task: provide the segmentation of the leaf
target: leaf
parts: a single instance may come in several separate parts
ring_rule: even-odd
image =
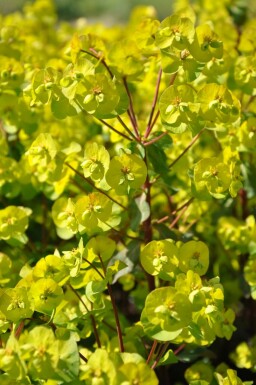
[[[157,365],[158,366],[163,366],[173,364],[178,362],[179,361],[177,357],[175,355],[173,351],[174,350],[169,349],[159,361]]]
[[[132,221],[131,222],[131,230],[136,231],[141,223],[142,223],[146,220],[147,220],[150,215],[150,209],[149,205],[146,200],[146,194],[144,193],[137,198],[136,197],[132,203],[131,210]]]
[[[173,179],[170,175],[170,171],[168,167],[166,154],[165,153],[161,145],[157,143],[154,143],[148,147],[148,151],[147,152],[149,160],[153,167],[154,172],[160,175],[164,181],[164,182],[170,186],[171,186]]]
[[[96,301],[100,298],[100,294],[106,289],[107,285],[107,279],[101,279],[99,276],[100,281],[92,281],[87,284],[85,292],[87,297],[92,303]]]

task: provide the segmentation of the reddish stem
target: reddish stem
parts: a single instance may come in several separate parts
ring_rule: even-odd
[[[147,177],[144,185],[144,189],[146,193],[146,201],[148,204],[150,209],[150,213],[148,218],[143,222],[144,236],[144,240],[145,244],[146,244],[152,241],[153,237],[152,223],[151,208],[151,186],[149,178],[149,176],[147,173]],[[151,291],[155,289],[155,283],[154,276],[150,275],[151,274],[146,273],[146,277],[147,277],[149,291]],[[147,166],[147,156],[145,153],[145,157],[144,160]]]
[[[155,339],[154,341],[149,354],[146,362],[148,365],[151,360],[153,356],[157,346],[157,342],[158,343]]]
[[[162,69],[160,69],[158,75],[156,87],[154,98],[152,105],[152,106],[149,118],[147,127],[146,132],[144,136],[145,140],[148,137],[153,127],[152,125],[152,121],[156,105],[158,97],[161,80],[162,74]]]
[[[71,169],[78,175],[83,179],[96,190],[110,199],[110,200],[118,205],[125,210],[127,210],[127,208],[110,196],[107,193],[100,189],[95,186],[88,178],[84,177],[84,175],[77,170],[72,166],[69,163],[65,162],[65,165]]]
[[[105,125],[110,129],[119,135],[126,139],[130,141],[132,141],[132,139],[126,135],[116,129],[108,123],[102,119],[99,119],[100,122]]]
[[[186,344],[185,343],[181,344],[174,352],[174,355],[178,355],[180,351],[181,351],[185,348]]]
[[[116,304],[111,285],[108,282],[107,287],[108,291],[112,305],[113,310],[116,324],[116,328],[119,344],[119,348],[120,352],[124,352],[124,348],[123,339],[119,318]],[[97,256],[99,257],[105,276],[106,274],[106,269],[102,259],[100,255]]]
[[[129,99],[129,106],[128,113],[130,117],[131,121],[132,124],[134,128],[135,134],[138,140],[140,137],[140,135],[138,130],[138,126],[135,113],[134,110],[132,98],[128,85],[126,78],[127,77],[123,77],[123,81],[126,91],[127,94]]]
[[[144,146],[148,146],[156,142],[162,138],[163,137],[167,135],[167,132],[165,132],[163,133],[147,142],[144,142],[143,144]]]
[[[205,130],[205,128],[203,128],[191,141],[189,144],[177,158],[167,167],[172,168],[185,153],[189,150],[198,139],[200,136]]]
[[[98,348],[101,348],[101,344],[99,336],[97,329],[96,322],[94,317],[91,313],[90,316],[90,317],[94,333],[94,334]],[[90,311],[85,303],[77,291],[69,284],[68,286],[77,297],[79,300],[83,305],[87,312],[90,313]]]

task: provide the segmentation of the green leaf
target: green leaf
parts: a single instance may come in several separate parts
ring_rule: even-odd
[[[146,200],[146,194],[144,193],[137,198],[136,197],[132,203],[132,207],[131,211],[132,215],[131,228],[134,231],[136,231],[141,223],[142,223],[146,220],[147,220],[150,215],[150,209],[149,205]]]
[[[153,169],[157,174],[161,175],[162,178],[169,186],[171,183],[172,178],[167,174],[170,172],[167,161],[167,157],[162,147],[163,147],[161,143],[160,144],[156,143],[152,143],[148,148],[148,152],[147,150],[148,157],[153,167]]]
[[[159,361],[157,366],[163,366],[173,364],[178,362],[178,359],[175,355],[173,351],[174,350],[169,349]]]

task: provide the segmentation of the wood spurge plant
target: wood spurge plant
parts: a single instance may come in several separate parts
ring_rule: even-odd
[[[127,25],[108,27],[81,19],[71,24],[58,21],[52,0],[37,0],[25,6],[23,12],[0,17],[0,244],[0,385],[168,385],[226,385],[253,384],[256,368],[256,180],[256,20],[251,17],[247,0],[180,0],[175,2],[172,13],[160,22],[153,7],[140,6],[134,10]]]

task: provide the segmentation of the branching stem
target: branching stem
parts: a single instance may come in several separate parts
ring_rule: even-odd
[[[80,48],[80,52],[86,53],[87,54],[99,60],[104,66],[113,80],[114,76],[110,68],[106,62],[102,55],[92,48],[89,48],[89,51],[81,49]]]
[[[156,87],[155,93],[154,97],[150,114],[147,127],[146,132],[144,136],[145,139],[148,138],[153,127],[152,125],[152,121],[155,110],[156,105],[158,97],[161,80],[162,74],[162,69],[160,68],[158,75]]]
[[[106,125],[109,129],[113,131],[124,138],[130,141],[132,141],[132,139],[123,133],[114,128],[114,127],[102,119],[98,119],[102,124]]]
[[[148,146],[156,142],[162,138],[163,137],[167,135],[169,133],[165,132],[163,133],[147,142],[144,142],[143,144],[144,146]]]
[[[158,355],[151,367],[152,369],[156,369],[155,368],[158,364],[161,358],[162,358],[166,351],[169,345],[169,342],[166,342],[162,347],[160,350]]]
[[[123,77],[123,81],[126,91],[127,94],[129,99],[129,106],[128,113],[130,117],[131,122],[134,128],[135,136],[138,138],[136,139],[140,139],[140,135],[138,130],[138,126],[135,113],[134,110],[132,97],[130,92],[126,78],[127,77]]]
[[[193,145],[198,139],[201,135],[206,129],[207,128],[203,128],[191,141],[189,144],[182,152],[168,167],[168,168],[172,168],[186,153]]]
[[[90,314],[90,317],[94,333],[94,334],[98,348],[101,348],[101,344],[97,328],[95,318],[93,315],[94,314]],[[90,311],[85,303],[77,291],[69,284],[68,286],[77,297],[79,300],[83,305],[87,312],[89,313],[91,312]]]
[[[119,319],[118,312],[115,300],[112,289],[111,285],[108,282],[107,287],[108,291],[112,305],[113,310],[116,324],[116,328],[119,344],[119,348],[120,352],[124,352],[123,335],[122,337],[121,325]],[[102,259],[100,255],[97,256],[99,257],[105,276],[106,274],[106,269]]]

